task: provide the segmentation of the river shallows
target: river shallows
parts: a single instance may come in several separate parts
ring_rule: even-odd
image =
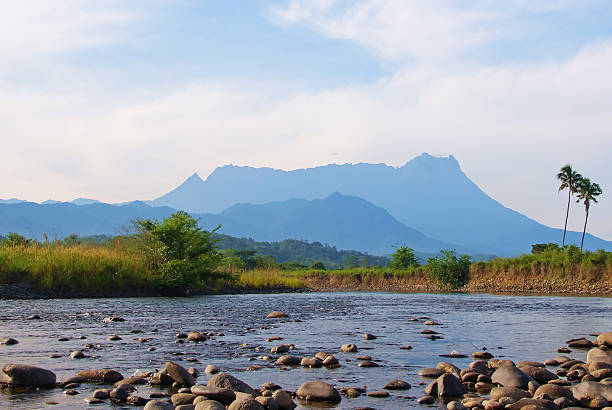
[[[0,365],[8,363],[26,363],[53,370],[61,380],[84,369],[108,367],[119,371],[126,377],[136,372],[162,368],[168,359],[187,367],[194,366],[202,373],[206,364],[213,364],[255,387],[267,381],[277,382],[286,390],[295,390],[303,381],[320,379],[339,387],[367,387],[369,391],[380,390],[385,383],[398,377],[414,386],[409,390],[391,393],[391,398],[380,399],[365,397],[350,399],[344,398],[337,408],[344,409],[366,406],[382,409],[420,408],[415,399],[423,395],[417,374],[421,367],[434,367],[440,361],[449,361],[464,368],[472,359],[446,359],[438,356],[454,350],[468,355],[485,347],[495,356],[516,360],[544,360],[555,356],[565,340],[598,331],[612,331],[612,298],[536,297],[461,294],[335,293],[303,293],[299,294],[260,294],[205,296],[189,298],[132,298],[110,299],[0,300],[0,337],[13,337],[21,343],[11,346],[0,345]],[[90,396],[95,386],[83,383],[77,396],[65,396],[60,389],[18,394],[5,389],[0,390],[0,407],[32,409],[41,408],[87,408],[83,399]],[[269,349],[279,343],[294,343],[297,349],[291,353],[298,356],[311,356],[320,350],[334,353],[343,366],[337,369],[295,369],[284,371],[259,356],[270,355]],[[219,332],[225,334],[202,343],[175,344],[176,333],[192,330]],[[441,325],[429,327],[440,333],[443,339],[432,341],[419,332],[425,329],[424,319],[415,322],[408,319],[425,317],[437,320]],[[359,368],[356,355],[369,355],[382,366],[375,368]],[[338,353],[343,343],[355,343],[361,350],[357,353]],[[266,315],[273,310],[288,312],[290,319],[266,319]],[[103,323],[103,317],[117,315],[126,318],[125,322]],[[70,359],[70,351],[82,349],[90,358]],[[147,398],[152,389],[146,386],[137,386],[139,395]],[[378,339],[365,341],[362,335],[367,332],[376,335]],[[583,359],[586,352],[574,351],[569,357]],[[123,340],[111,341],[107,339],[110,334],[118,334]],[[259,371],[246,371],[247,366],[263,366]],[[25,320],[32,314],[40,314],[41,320]],[[270,336],[283,337],[280,341],[266,342]],[[206,383],[208,376],[200,375],[198,383]],[[112,408],[109,403],[89,408]],[[152,338],[148,343],[135,341],[139,338]],[[401,350],[402,345],[411,345],[413,350]],[[198,363],[188,362],[187,358],[198,358]],[[95,345],[94,349],[85,349],[87,343]],[[59,402],[53,406],[46,405],[48,401]],[[149,346],[157,347],[155,351],[146,351]],[[51,354],[61,354],[60,358],[51,358]],[[143,333],[129,333],[139,329]]]

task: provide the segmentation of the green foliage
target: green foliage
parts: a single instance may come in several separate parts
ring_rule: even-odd
[[[257,261],[255,257],[256,251],[247,249],[242,250],[238,250],[231,248],[222,251],[223,257],[223,265],[230,268],[249,270],[254,269],[257,265]]]
[[[394,269],[408,269],[412,267],[418,267],[419,265],[415,255],[413,249],[405,246],[399,246],[392,255],[392,259],[389,266]]]
[[[558,244],[554,243],[548,243],[546,244],[533,244],[531,253],[534,254],[560,250]]]
[[[326,270],[326,268],[324,264],[320,261],[317,261],[310,265],[310,269],[321,270]]]
[[[431,278],[435,280],[441,285],[448,286],[455,288],[462,286],[467,279],[471,262],[471,257],[468,255],[463,255],[458,258],[454,250],[442,250],[438,257],[429,258],[427,264],[428,272]]]
[[[209,232],[201,229],[198,225],[198,221],[185,212],[179,211],[162,221],[141,220],[135,222],[135,226],[139,229],[144,247],[148,255],[153,257],[154,264],[153,270],[157,272],[156,278],[159,285],[172,288],[193,287],[198,287],[210,279],[222,276],[216,270],[222,260],[222,256],[217,250]]]
[[[346,258],[345,263],[348,269],[349,268],[355,268],[359,266],[359,261],[356,255],[350,255]]]
[[[5,246],[28,246],[36,243],[34,240],[28,239],[23,236],[16,233],[10,233],[3,237],[2,236],[1,244]]]

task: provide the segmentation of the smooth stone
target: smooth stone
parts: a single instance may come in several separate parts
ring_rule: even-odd
[[[297,396],[308,401],[341,402],[341,395],[334,387],[327,383],[320,381],[307,381],[299,387],[296,393]]]
[[[552,380],[560,378],[555,374],[542,367],[536,367],[528,365],[519,367],[518,368],[540,384],[545,384]]]
[[[82,377],[87,380],[85,381],[92,382],[101,382],[105,383],[112,384],[124,379],[124,378],[119,372],[109,369],[92,369],[88,370],[83,370],[77,374]]]
[[[219,372],[219,368],[217,366],[211,365],[207,365],[204,371],[205,374],[214,374]]]
[[[377,391],[369,392],[367,395],[370,397],[378,398],[382,398],[389,397],[390,396],[389,392],[382,390],[384,391]]]
[[[265,410],[265,408],[256,400],[252,398],[248,398],[240,400],[236,400],[227,407],[227,410]]]
[[[418,375],[422,377],[433,378],[437,378],[441,376],[441,375],[445,373],[445,370],[441,369],[433,368],[423,368],[425,369],[421,369],[418,373]]]
[[[283,312],[279,311],[273,311],[269,313],[266,318],[270,319],[273,318],[288,318],[289,316],[289,315]]]
[[[55,373],[49,370],[34,366],[23,364],[5,364],[0,372],[0,384],[5,384],[18,387],[43,387],[56,385],[56,377]]]
[[[92,393],[92,397],[102,400],[110,398],[110,389],[97,389]]]
[[[411,388],[410,384],[402,380],[396,379],[394,379],[386,384],[383,388],[389,390],[406,390]]]
[[[435,399],[433,396],[427,395],[418,399],[417,402],[420,404],[433,404],[435,400]]]
[[[491,399],[498,401],[503,397],[508,397],[512,399],[512,403],[516,402],[522,398],[530,398],[531,396],[527,391],[514,387],[494,387],[490,392]]]
[[[520,409],[529,410],[559,410],[559,407],[552,401],[546,400],[542,400],[530,398],[523,398],[514,403],[506,406],[505,408],[509,410],[522,410]]]
[[[165,400],[150,400],[152,401],[148,401],[146,405],[144,406],[144,410],[173,410],[175,407],[172,403]]]
[[[103,322],[107,323],[116,322],[123,322],[126,320],[122,317],[118,316],[108,316],[110,317],[105,317],[103,320]]]
[[[168,375],[177,383],[181,385],[189,387],[195,385],[195,379],[185,368],[178,364],[170,361],[166,362],[165,369]]]
[[[205,400],[198,402],[195,406],[195,410],[226,410],[225,406],[219,402],[212,400]]]
[[[307,367],[318,368],[323,366],[323,362],[318,358],[314,357],[305,357],[301,360],[300,365],[303,367]]]
[[[553,384],[543,384],[535,391],[534,396],[535,397],[545,394],[552,398],[553,400],[564,397],[574,401],[574,397],[572,391],[568,388],[561,386]]]
[[[494,384],[498,384],[505,387],[515,387],[523,389],[527,389],[529,382],[534,380],[534,379],[519,369],[513,366],[502,366],[497,369],[492,375],[491,379]]]
[[[199,342],[207,340],[207,337],[201,333],[199,332],[189,332],[187,336],[188,341],[195,342]]]
[[[86,398],[83,400],[89,404],[96,404],[105,403],[102,400],[92,397],[88,398]]]
[[[110,393],[110,397],[115,400],[117,401],[124,402],[127,398],[129,396],[130,390],[130,385],[126,384],[125,384],[111,390]]]
[[[289,355],[284,355],[279,358],[275,363],[278,365],[285,365],[289,366],[300,365],[301,361],[302,360],[298,357]]]
[[[360,362],[359,361],[358,367],[379,367],[379,365],[377,363],[370,360],[365,360]]]
[[[70,357],[73,359],[78,359],[85,358],[85,354],[80,350],[76,350],[76,351],[71,352]]]
[[[373,340],[377,339],[377,336],[374,335],[370,333],[365,333],[364,336],[364,340]]]
[[[339,362],[337,358],[332,355],[328,355],[323,361],[323,366],[329,367],[334,366],[339,366]]]
[[[256,394],[256,391],[244,382],[227,373],[218,373],[211,378],[208,382],[207,386],[229,389],[235,392],[240,392],[252,395]]]
[[[465,387],[458,378],[451,374],[445,373],[437,379],[437,386],[438,395],[442,397],[458,397],[462,395],[468,393]]]
[[[494,357],[491,353],[484,351],[480,351],[472,354],[472,357],[476,359],[488,360]]]
[[[19,343],[18,340],[15,339],[10,337],[6,337],[4,338],[0,338],[0,344],[7,345],[14,345]]]
[[[611,347],[612,347],[612,332],[602,332],[604,333],[600,333],[597,337],[597,343],[600,345],[605,345]]]
[[[571,389],[573,395],[575,399],[584,405],[588,405],[592,399],[598,396],[601,396],[607,400],[612,402],[612,386],[597,382],[591,381],[586,381],[573,386]]]
[[[126,398],[126,403],[134,406],[144,406],[147,404],[148,400],[142,397],[138,396],[130,396]]]
[[[107,339],[110,341],[116,341],[121,340],[123,339],[119,336],[114,334],[112,335],[110,335]]]
[[[258,402],[267,410],[279,410],[279,405],[276,400],[270,396],[264,397],[266,396],[259,396],[254,399]]]
[[[195,394],[189,393],[179,393],[181,392],[174,394],[171,396],[171,400],[174,405],[179,405],[192,404],[194,400],[197,396]]]
[[[467,408],[462,402],[456,401],[452,401],[447,404],[447,410],[467,410]]]
[[[236,395],[233,390],[226,388],[222,388],[210,386],[199,385],[191,386],[191,392],[198,396],[203,396],[211,400],[217,401],[225,405],[229,405],[236,399]]]
[[[280,410],[292,410],[297,406],[293,400],[290,394],[282,390],[275,390],[272,396],[277,402]]]
[[[283,353],[288,352],[291,348],[291,346],[287,344],[283,344],[272,347],[271,350],[270,348],[271,353]]]
[[[66,395],[78,395],[79,393],[79,392],[73,389],[67,389],[69,390],[65,390],[64,393]]]
[[[340,351],[343,352],[357,352],[358,350],[357,346],[354,344],[350,343],[348,344],[344,344],[340,347]]]

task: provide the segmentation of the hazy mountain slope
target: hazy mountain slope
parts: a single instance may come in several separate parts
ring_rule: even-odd
[[[419,251],[431,253],[446,248],[455,248],[463,252],[469,251],[459,246],[432,239],[415,230],[404,225],[394,218],[385,210],[357,197],[335,193],[324,199],[317,199],[310,201],[299,199],[257,205],[249,204],[237,204],[220,213],[223,218],[245,224],[247,231],[237,231],[224,227],[221,232],[234,236],[245,236],[250,235],[253,239],[261,241],[278,241],[289,238],[317,241],[332,244],[341,249],[351,249],[380,255],[393,253],[395,246],[406,245]]]
[[[195,174],[175,190],[151,202],[156,205],[164,205],[199,212],[218,212],[238,203],[249,203],[258,204],[295,198],[312,199],[325,197],[334,192],[357,196],[385,209],[401,222],[431,237],[446,242],[455,243],[480,252],[507,255],[530,251],[530,244],[544,242],[559,242],[562,232],[558,229],[548,227],[502,205],[488,196],[462,172],[454,157],[436,158],[424,153],[398,168],[381,164],[329,165],[315,168],[286,171],[263,168],[228,166],[217,168],[204,182]],[[586,248],[612,250],[612,243],[588,235],[585,241]],[[570,243],[579,243],[580,233],[571,232],[567,235]]]

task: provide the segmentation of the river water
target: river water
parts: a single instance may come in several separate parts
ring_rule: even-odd
[[[612,298],[507,296],[476,294],[308,293],[227,295],[173,298],[68,299],[46,300],[0,300],[0,337],[14,337],[20,343],[10,346],[0,345],[0,365],[8,363],[26,363],[53,370],[60,381],[84,369],[111,368],[119,371],[126,377],[140,371],[160,370],[168,360],[200,370],[199,384],[205,384],[208,378],[202,371],[207,364],[213,364],[256,388],[266,381],[275,382],[287,390],[295,390],[303,381],[320,379],[339,387],[367,387],[368,391],[380,390],[388,381],[398,378],[413,384],[410,390],[391,393],[389,398],[343,398],[337,409],[350,409],[367,406],[379,409],[420,408],[415,399],[423,395],[422,380],[417,374],[421,367],[434,367],[440,361],[449,361],[461,368],[466,367],[473,359],[446,359],[438,356],[455,350],[468,355],[485,347],[495,356],[516,360],[544,360],[559,355],[555,352],[567,339],[585,336],[592,332],[612,331]],[[17,392],[7,389],[0,389],[0,408],[122,408],[108,403],[88,406],[83,400],[98,386],[83,384],[77,396],[65,396],[60,388],[31,392]],[[343,366],[336,369],[282,369],[260,356],[271,355],[269,349],[279,343],[293,343],[297,348],[290,354],[309,357],[320,351],[332,352]],[[224,333],[203,343],[176,343],[175,334],[194,330]],[[425,329],[424,318],[436,319],[441,325],[433,327],[444,338],[433,341],[420,332]],[[359,369],[356,355],[370,355],[381,367]],[[343,343],[355,343],[360,349],[358,353],[338,353]],[[290,319],[266,319],[266,315],[276,309],[290,314]],[[83,359],[70,359],[70,351],[82,349],[90,357]],[[103,317],[117,315],[126,318],[124,322],[103,323]],[[138,395],[146,397],[158,388],[138,386]],[[570,357],[584,360],[585,352],[575,351]],[[366,331],[379,337],[365,342],[363,335]],[[123,340],[107,341],[110,334],[118,334]],[[40,314],[41,320],[25,320],[31,314]],[[282,341],[266,342],[270,336],[283,337]],[[252,365],[263,366],[258,371],[246,371]],[[137,337],[151,338],[150,342],[137,342]],[[412,345],[412,350],[399,349],[405,345]],[[94,345],[94,349],[85,349],[87,343]],[[147,351],[148,346],[155,346],[155,351]]]

